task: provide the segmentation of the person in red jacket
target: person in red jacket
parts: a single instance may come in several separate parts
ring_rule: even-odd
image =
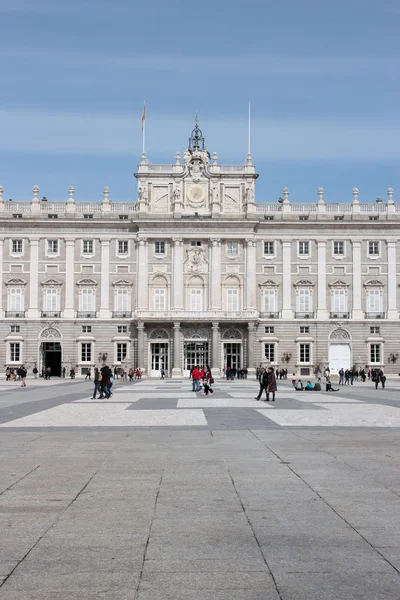
[[[191,374],[193,386],[192,384],[192,391],[196,392],[200,391],[200,370],[198,366],[195,366],[192,370]]]

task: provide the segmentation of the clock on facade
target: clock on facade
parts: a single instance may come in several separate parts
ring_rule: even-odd
[[[190,202],[195,203],[202,203],[205,197],[205,190],[203,186],[197,184],[193,184],[188,187],[187,192],[187,196]]]

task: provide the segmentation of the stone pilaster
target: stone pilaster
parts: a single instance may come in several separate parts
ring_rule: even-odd
[[[352,266],[353,272],[353,278],[352,287],[353,295],[352,318],[355,319],[364,319],[364,312],[362,306],[362,298],[361,275],[361,241],[353,241],[353,262]]]
[[[318,268],[318,279],[317,302],[317,319],[321,320],[325,320],[329,318],[329,314],[327,309],[326,292],[326,241],[318,241],[317,244]]]
[[[74,304],[75,288],[74,274],[75,254],[75,240],[66,240],[66,264],[65,287],[65,303],[64,310],[63,314],[64,318],[68,318],[73,319],[75,316]]]
[[[29,297],[28,318],[34,319],[39,317],[39,308],[38,304],[39,288],[39,240],[30,240],[30,266],[29,289]]]
[[[292,302],[291,275],[291,241],[283,241],[282,244],[282,309],[281,313],[282,319],[293,319]]]
[[[183,291],[183,242],[182,238],[173,238],[174,247],[173,248],[173,310],[184,310]]]
[[[148,310],[149,306],[148,303],[149,300],[148,295],[148,242],[146,238],[138,238],[137,243],[138,244],[137,251],[137,308],[140,310]]]
[[[399,316],[396,299],[397,293],[396,261],[396,241],[387,241],[388,265],[388,295],[387,318],[392,319],[398,320]]]
[[[180,348],[181,344],[181,337],[180,322],[174,322],[173,326],[174,342],[174,348],[172,378],[177,378],[182,377],[181,358]]]
[[[219,357],[218,348],[219,322],[213,322],[212,325],[212,360],[211,358],[212,372],[214,377],[219,376],[220,374]]]
[[[110,312],[110,274],[109,270],[110,264],[110,240],[101,240],[101,289],[100,308],[99,317],[102,319],[109,319],[111,315]]]
[[[246,305],[246,309],[256,309],[256,243],[254,238],[250,238],[246,240],[247,245],[246,254],[246,278],[245,283]]]
[[[255,373],[254,358],[255,333],[255,324],[251,322],[248,325],[247,353],[247,364],[248,374],[252,375]]]
[[[138,346],[137,365],[143,372],[145,370],[144,363],[144,323],[141,321],[137,321],[137,342]],[[148,375],[150,373],[145,373]]]
[[[0,318],[4,318],[3,303],[3,266],[4,244],[4,240],[0,240]]]
[[[221,310],[221,240],[218,238],[212,238],[211,241],[212,246],[211,249],[211,279],[210,279],[212,283],[211,288],[211,310]]]

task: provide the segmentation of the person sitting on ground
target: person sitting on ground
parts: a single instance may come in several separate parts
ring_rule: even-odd
[[[340,390],[338,389],[334,389],[333,390],[331,380],[329,375],[327,378],[326,376],[326,391],[329,392],[335,392]]]
[[[302,382],[300,379],[296,381],[294,386],[295,390],[299,391],[303,391],[304,389],[304,387]]]
[[[309,381],[307,381],[307,384],[305,386],[305,390],[313,390],[314,388],[313,384]]]
[[[319,382],[318,382],[314,384],[313,390],[316,391],[321,391],[321,386]]]

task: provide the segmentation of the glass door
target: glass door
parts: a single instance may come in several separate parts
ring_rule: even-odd
[[[161,372],[162,368],[165,372],[165,375],[168,375],[168,347],[168,343],[151,343],[151,377],[160,377]]]
[[[209,364],[209,343],[206,341],[193,341],[189,342],[184,342],[184,357],[183,376],[189,376],[191,371],[195,365],[202,367]]]
[[[224,342],[224,359],[223,364],[225,368],[229,367],[232,369],[237,369],[241,368],[241,343],[228,343]]]

